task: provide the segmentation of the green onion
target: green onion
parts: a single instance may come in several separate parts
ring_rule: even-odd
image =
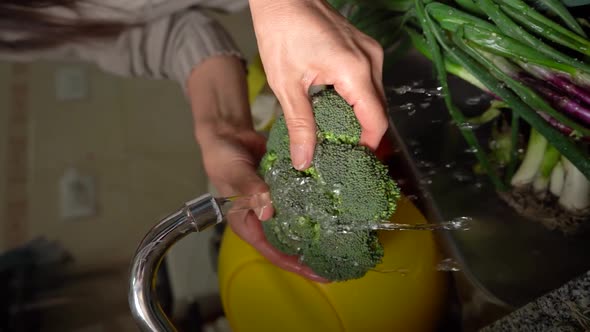
[[[556,15],[560,17],[564,22],[567,25],[574,31],[583,37],[588,38],[581,26],[571,14],[561,1],[557,0],[538,0],[546,7]]]
[[[493,93],[510,105],[516,113],[542,135],[566,157],[574,163],[586,177],[590,178],[590,156],[579,148],[576,145],[545,121],[539,114],[524,103],[511,91],[507,89],[502,82],[498,80],[461,50],[451,46],[446,40],[440,37],[441,44],[455,62],[464,67],[469,71],[483,84]],[[436,30],[438,36],[442,36],[442,31]],[[436,29],[436,25],[430,24]]]
[[[501,11],[498,5],[492,2],[492,0],[476,0],[481,9],[489,16],[491,20],[495,22],[499,29],[508,36],[524,43],[535,49],[535,51],[540,52],[554,59],[565,63],[575,67],[577,66],[588,67],[585,69],[590,70],[590,66],[585,66],[580,62],[560,52],[533,36],[524,29],[518,25],[509,17]],[[548,27],[545,32],[549,33],[550,29]]]
[[[434,23],[425,11],[421,0],[415,0],[416,12],[426,37],[427,44],[434,61],[438,79],[441,86],[447,108],[455,122],[459,124],[465,123],[465,116],[453,105],[447,79],[446,72],[442,55],[435,36],[436,31],[432,27]],[[476,157],[490,178],[497,190],[505,191],[508,189],[493,170],[491,165],[472,130],[466,126],[459,126],[460,131],[468,143],[475,151]]]
[[[530,20],[534,20],[538,22],[541,22],[545,25],[550,27],[555,30],[568,35],[573,39],[581,43],[588,43],[588,39],[585,39],[583,35],[577,35],[565,28],[549,19],[531,7],[521,0],[495,0],[502,4],[509,6],[515,9]]]

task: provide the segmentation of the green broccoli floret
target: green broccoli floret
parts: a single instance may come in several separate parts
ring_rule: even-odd
[[[267,151],[276,154],[280,159],[286,158],[290,158],[289,139],[288,132],[285,119],[282,116],[277,118],[270,131],[269,136],[267,142]]]
[[[354,223],[365,222],[373,222],[388,219],[395,211],[399,193],[394,182],[389,179],[388,169],[372,154],[364,147],[358,146],[353,147],[341,144],[328,144],[324,142],[317,146],[314,161],[315,168],[322,182],[330,185],[333,191],[339,198],[340,202],[339,209],[341,221]]]
[[[282,216],[276,217],[263,223],[263,228],[267,236],[267,240],[274,246],[280,250],[290,255],[300,254],[304,251],[308,250],[310,246],[320,234],[320,225],[316,222],[307,217],[301,216],[294,216],[288,217]]]
[[[394,212],[400,195],[398,187],[389,176],[387,168],[367,149],[358,145],[361,130],[352,108],[331,88],[312,96],[313,109],[318,129],[318,140],[311,168],[302,172],[293,168],[289,156],[288,133],[283,116],[279,117],[272,129],[267,144],[267,152],[261,163],[260,171],[268,185],[275,210],[275,218],[263,223],[263,229],[269,242],[278,249],[290,255],[301,255],[306,264],[319,275],[333,281],[342,281],[361,277],[380,262],[383,252],[375,231],[369,229],[368,224],[389,219]]]
[[[331,193],[321,190],[317,190],[317,177],[315,177],[313,172],[307,172],[299,171],[293,168],[290,160],[284,159],[278,159],[273,165],[270,171],[265,174],[264,178],[267,183],[272,184],[272,188],[270,192],[271,197],[275,210],[281,210],[281,215],[295,217],[312,214],[319,218],[321,215],[323,219],[328,218],[336,212],[336,208],[333,203]]]
[[[346,103],[341,97],[332,90],[323,90],[312,96],[312,105],[318,131],[318,139],[336,143],[346,143],[356,145],[360,141],[361,129],[351,106]],[[273,162],[279,159],[290,159],[290,152],[288,131],[285,118],[281,116],[277,118],[270,131],[267,143],[267,153],[262,160],[260,168],[262,175],[272,166]]]
[[[361,133],[361,127],[351,106],[332,89],[325,89],[312,96],[312,105],[315,119],[320,138],[335,143],[345,143],[355,145],[359,144]]]
[[[374,231],[358,230],[357,231],[341,232],[322,232],[320,238],[312,242],[310,248],[304,251],[302,259],[308,266],[318,274],[324,276],[328,276],[332,280],[345,280],[359,278],[365,275],[368,270],[375,267],[380,261],[383,255],[383,250]]]

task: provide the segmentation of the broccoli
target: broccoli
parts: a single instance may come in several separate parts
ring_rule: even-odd
[[[369,149],[359,145],[361,128],[351,106],[332,89],[325,89],[312,96],[312,105],[318,133],[318,139],[311,167],[303,172],[292,167],[289,150],[288,130],[283,115],[279,117],[271,129],[267,143],[267,151],[260,164],[260,172],[269,186],[275,212],[273,219],[263,223],[263,229],[268,241],[279,250],[290,255],[300,255],[302,260],[317,274],[332,281],[343,281],[362,277],[370,269],[376,266],[382,259],[383,250],[378,240],[376,231],[369,229],[372,224],[389,219],[395,211],[400,194],[399,188],[389,176],[387,167],[381,163]]]

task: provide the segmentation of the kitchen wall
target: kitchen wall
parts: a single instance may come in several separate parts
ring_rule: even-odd
[[[41,62],[28,65],[26,77],[28,118],[28,224],[25,228],[26,239],[42,236],[57,240],[73,253],[79,269],[93,268],[97,266],[126,263],[146,230],[159,218],[178,206],[182,202],[208,190],[206,177],[202,168],[199,150],[193,138],[190,110],[176,82],[121,78],[102,72],[91,65],[66,63]],[[95,178],[98,209],[97,215],[69,221],[61,220],[59,210],[60,199],[58,186],[65,169],[75,167],[83,174]],[[230,16],[216,15],[234,36],[237,43],[247,56],[251,57],[256,51],[248,10]],[[13,76],[11,72],[12,64],[2,63],[0,69],[0,131],[6,134],[7,116],[13,96],[9,96]],[[81,83],[87,86],[86,91],[73,100],[59,100],[57,76],[66,77],[65,84]],[[6,158],[6,135],[0,135],[0,174],[5,174]],[[5,181],[0,181],[0,210],[5,208]],[[6,244],[0,241],[0,248],[6,248]]]
[[[160,218],[179,207],[181,203],[209,190],[198,147],[194,141],[189,107],[176,82],[123,78],[105,73],[88,64],[48,62],[25,64],[0,63],[0,252],[39,236],[58,241],[75,259],[71,272],[77,275],[89,273],[87,279],[69,283],[62,295],[75,300],[67,309],[50,312],[47,321],[58,322],[69,317],[79,317],[67,325],[75,330],[90,324],[92,331],[130,331],[128,327],[119,329],[112,326],[129,326],[126,298],[128,263],[137,245],[148,229]],[[183,302],[216,291],[216,276],[210,270],[207,236],[196,234],[176,246],[169,255],[169,267],[175,295],[182,299],[183,294],[190,294]],[[9,128],[16,128],[9,116],[17,103],[27,114],[23,133],[27,138],[24,169],[26,174],[23,190],[26,210],[21,215],[27,219],[16,233],[11,229],[9,213],[4,213],[15,197],[6,179],[9,174],[7,166],[12,162],[6,143]],[[96,213],[90,216],[65,220],[61,217],[59,184],[66,170],[71,167],[94,180],[97,208]],[[257,52],[248,9],[232,15],[214,14],[228,29],[248,59]],[[13,95],[16,75],[25,94],[20,97]],[[112,314],[101,323],[100,311],[111,307]]]
[[[202,170],[199,152],[193,138],[190,111],[178,87],[173,82],[120,79],[101,72],[90,66],[75,66],[87,73],[88,96],[80,101],[60,101],[55,98],[55,75],[70,65],[36,64],[31,69],[30,79],[31,151],[29,238],[41,235],[58,240],[74,253],[79,268],[126,263],[147,229],[161,216],[176,208],[183,201],[206,190],[206,178]],[[83,174],[95,177],[98,213],[94,216],[66,222],[60,219],[58,185],[66,169],[73,166]]]

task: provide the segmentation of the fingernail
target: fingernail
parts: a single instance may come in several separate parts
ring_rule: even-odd
[[[264,193],[261,193],[257,195],[256,196],[254,211],[259,220],[261,220],[264,215],[265,211],[270,207],[272,203],[269,191]]]
[[[311,154],[307,145],[300,144],[296,144],[291,147],[292,151],[291,152],[292,163],[295,168],[299,170],[304,170],[308,168],[310,161],[310,156]]]
[[[255,213],[259,220],[262,220],[263,215],[264,211],[266,208],[266,206],[261,206],[263,207],[256,207],[254,210]]]

